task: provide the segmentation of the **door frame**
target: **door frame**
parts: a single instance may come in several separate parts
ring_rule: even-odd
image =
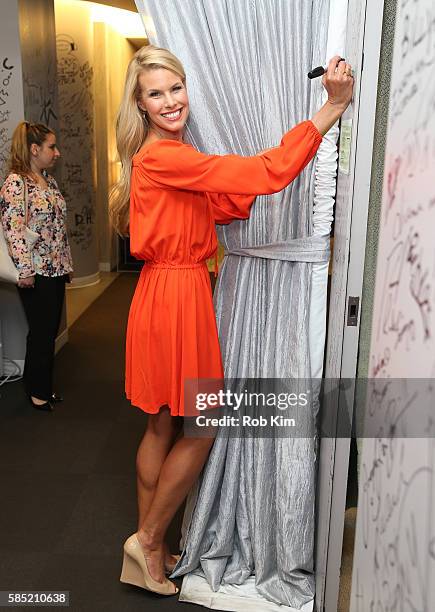
[[[331,284],[326,354],[325,379],[356,379],[362,290],[364,269],[367,222],[369,201],[379,65],[382,29],[384,0],[349,0],[346,37],[346,59],[352,64],[355,77],[354,101],[343,116],[343,120],[353,120],[348,173],[338,168]],[[316,531],[316,612],[336,612],[338,600],[350,447],[350,437],[325,437],[320,440],[317,492]],[[353,416],[353,388],[330,394],[329,406],[323,406],[329,415],[339,415],[339,405],[348,407],[350,424]],[[359,309],[356,325],[347,325],[347,310],[350,296],[359,298]],[[337,418],[336,427],[340,425]]]

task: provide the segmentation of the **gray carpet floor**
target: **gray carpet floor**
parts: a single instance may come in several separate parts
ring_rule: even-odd
[[[119,582],[123,542],[136,528],[135,473],[135,454],[146,425],[146,416],[126,400],[124,394],[124,349],[127,314],[137,277],[133,274],[122,274],[113,283],[74,324],[69,333],[69,341],[56,357],[56,388],[65,398],[53,414],[35,411],[28,403],[20,381],[0,387],[0,590],[64,590],[70,593],[70,611],[137,612],[183,610],[187,612],[205,610],[199,606],[178,602],[176,597],[163,598]],[[181,508],[167,534],[173,552],[177,550],[182,514]],[[351,486],[348,492],[348,506],[354,505],[356,489]]]
[[[29,405],[20,381],[0,387],[0,590],[65,590],[70,592],[70,610],[79,611],[131,612],[168,611],[178,608],[187,612],[204,609],[195,605],[177,602],[176,597],[164,598],[119,582],[123,542],[136,528],[135,473],[135,454],[146,425],[146,415],[129,404],[124,395],[124,354],[125,332],[129,305],[137,278],[136,274],[123,274],[92,305],[70,329],[68,342],[57,355],[55,372],[56,388],[65,398],[54,413],[38,412]],[[176,552],[182,513],[180,509],[168,534],[172,550]]]

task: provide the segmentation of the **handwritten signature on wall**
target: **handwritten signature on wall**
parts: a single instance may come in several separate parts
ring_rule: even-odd
[[[435,8],[433,0],[400,0],[397,4],[396,31],[390,99],[383,199],[378,250],[377,275],[372,335],[369,390],[366,408],[358,513],[358,548],[355,552],[353,603],[352,611],[361,612],[430,612],[435,609],[435,436],[435,346],[433,314],[435,299],[435,183],[433,179],[435,164]]]
[[[57,39],[58,77],[60,117],[60,130],[63,147],[62,186],[69,205],[68,217],[69,237],[72,244],[84,251],[90,247],[93,242],[93,230],[95,210],[93,174],[92,175],[93,137],[94,126],[93,121],[93,69],[88,60],[82,60],[80,47],[73,37],[67,34],[58,34]]]
[[[13,101],[10,96],[10,85],[14,75],[14,66],[7,56],[1,59],[0,78],[0,171],[2,176],[6,174],[10,148],[10,132],[6,124],[9,120]]]

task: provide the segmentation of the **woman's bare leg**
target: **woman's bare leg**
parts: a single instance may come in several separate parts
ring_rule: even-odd
[[[164,407],[159,414],[148,416],[147,428],[138,449],[136,460],[137,482],[138,517],[138,530],[142,524],[147,514],[154,496],[161,468],[181,428],[182,423],[181,418],[171,416],[168,409]],[[176,560],[165,544],[164,563],[170,566],[174,565]]]
[[[138,514],[138,529],[141,526],[147,514],[154,496],[155,490],[159,477],[161,468],[168,454],[172,447],[180,429],[180,419],[171,416],[167,408],[162,408],[159,414],[151,415],[148,416],[147,428],[138,449],[136,460],[137,482]]]
[[[165,551],[164,540],[165,534],[170,522],[196,480],[206,460],[214,440],[210,438],[186,438],[182,437],[174,445],[167,456],[162,466],[155,493],[147,514],[138,532],[138,538],[144,550],[150,575],[156,580],[161,582],[164,578],[164,559]]]

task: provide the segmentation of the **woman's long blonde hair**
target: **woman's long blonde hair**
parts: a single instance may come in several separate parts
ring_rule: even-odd
[[[143,47],[137,51],[128,66],[123,96],[117,119],[116,136],[118,154],[121,162],[121,172],[119,181],[115,184],[110,193],[109,212],[112,223],[117,232],[122,235],[128,235],[129,219],[130,180],[131,174],[132,158],[140,149],[147,136],[149,128],[146,118],[138,106],[138,102],[141,91],[137,80],[143,71],[161,68],[165,68],[180,76],[184,84],[186,77],[182,64],[169,50],[149,45]]]

